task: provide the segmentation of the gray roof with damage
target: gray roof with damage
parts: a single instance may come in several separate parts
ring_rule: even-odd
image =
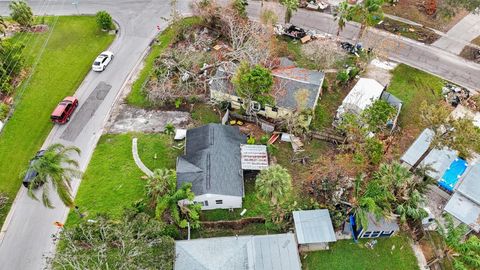
[[[240,144],[246,143],[246,136],[240,133],[238,127],[227,126],[218,124],[208,124],[208,125],[188,130],[186,136],[186,142],[185,155],[181,156],[177,159],[177,187],[180,187],[184,182],[188,182],[192,183],[192,190],[196,195],[209,194],[214,194],[236,196],[244,196],[243,172],[241,168]]]
[[[176,257],[174,270],[179,270],[300,270],[301,266],[296,243],[293,234],[287,233],[285,234],[279,234],[252,236],[223,237],[176,241],[175,246]]]
[[[324,73],[317,71],[296,67],[293,62],[285,58],[280,58],[280,66],[272,70],[272,74],[274,78],[274,86],[270,94],[275,98],[275,106],[293,109],[303,109],[307,108],[314,109],[316,105],[320,93],[324,78]],[[235,69],[232,65],[224,66],[218,68],[215,75],[211,80],[210,85],[211,90],[237,95],[231,82],[231,75],[235,73]]]

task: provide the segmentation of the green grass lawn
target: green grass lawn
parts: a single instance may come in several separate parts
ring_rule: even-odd
[[[148,100],[143,88],[144,85],[148,79],[154,67],[154,62],[173,41],[178,33],[178,28],[170,26],[158,36],[158,42],[152,46],[150,52],[145,59],[143,68],[135,81],[132,86],[132,89],[126,99],[127,103],[132,106],[144,108],[150,108],[154,105]],[[195,25],[200,24],[201,20],[199,17],[190,17],[182,19],[180,22],[179,20],[180,27],[191,27]]]
[[[329,270],[342,270],[346,269],[365,270],[414,270],[419,269],[416,258],[409,244],[409,239],[404,236],[393,236],[395,237],[378,239],[378,242],[373,249],[366,248],[364,244],[367,240],[361,240],[357,245],[351,240],[341,240],[334,243],[330,244],[330,250],[319,251],[307,253],[302,255],[302,264],[304,270],[318,270],[322,269]]]
[[[420,120],[419,108],[421,103],[425,100],[430,104],[437,103],[442,99],[441,90],[443,86],[443,81],[442,79],[404,64],[401,64],[392,71],[393,78],[387,90],[388,91],[403,101],[403,105],[399,121],[400,126],[405,129],[411,129],[421,131]]]
[[[191,113],[192,118],[196,123],[198,125],[205,125],[211,123],[220,123],[221,121],[220,115],[215,107],[211,106],[207,104],[200,103],[196,103]]]
[[[133,160],[131,147],[132,143],[132,138],[137,137],[138,143],[139,155],[146,166],[151,169],[158,168],[175,168],[176,157],[180,151],[171,147],[173,142],[171,137],[161,134],[126,134],[114,135],[109,134],[102,136],[93,155],[88,168],[83,177],[82,182],[75,200],[81,211],[87,213],[89,217],[93,217],[98,213],[106,213],[114,217],[119,217],[123,213],[123,209],[130,206],[138,200],[146,197],[145,188],[146,181],[140,178],[144,175],[136,165]],[[68,223],[71,224],[77,223],[79,218],[76,213],[72,211],[69,216]],[[157,159],[154,159],[156,153]]]
[[[95,17],[85,16],[70,16],[66,17],[60,17],[36,69],[20,100],[12,117],[0,135],[0,192],[5,192],[12,202],[21,184],[19,177],[22,171],[26,169],[29,160],[41,146],[53,126],[49,120],[50,114],[59,101],[65,96],[73,94],[89,70],[93,59],[113,41],[114,37],[98,30]],[[48,33],[39,34],[23,33],[14,38],[20,41],[27,40],[23,35],[36,35],[25,47],[26,65],[30,67],[40,52]],[[0,227],[9,210],[9,205],[0,211]]]

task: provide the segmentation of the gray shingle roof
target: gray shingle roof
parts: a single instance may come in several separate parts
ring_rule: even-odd
[[[293,211],[293,215],[295,226],[295,231],[299,244],[321,243],[330,242],[335,242],[336,240],[335,234],[329,212],[327,209],[319,209],[317,210]]]
[[[177,159],[177,186],[180,187],[184,182],[188,182],[192,183],[192,190],[196,195],[209,194],[215,194],[237,196],[243,196],[244,189],[243,176],[241,168],[240,145],[246,142],[246,136],[240,133],[238,127],[227,126],[218,124],[208,124],[208,125],[188,130],[186,137],[186,147],[185,155],[181,156]]]
[[[275,99],[277,107],[282,107],[292,109],[303,108],[301,107],[313,109],[315,108],[324,78],[324,74],[322,72],[304,69],[293,66],[293,62],[282,59],[280,67],[273,70],[272,74],[274,77],[274,86],[272,90],[272,95]],[[230,77],[235,71],[233,66],[224,66],[218,68],[215,75],[212,79],[210,85],[210,89],[217,91],[236,95],[234,88],[230,81]],[[298,103],[299,100],[304,100],[302,105]]]
[[[175,242],[176,252],[175,270],[300,270],[300,261],[296,243],[292,233],[283,234],[254,236],[224,237],[177,241]]]

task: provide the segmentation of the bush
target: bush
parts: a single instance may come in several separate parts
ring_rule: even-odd
[[[103,30],[109,30],[113,29],[113,21],[111,16],[108,12],[104,11],[100,11],[96,13],[96,18],[98,26]]]
[[[336,77],[337,82],[342,85],[346,84],[349,80],[350,79],[349,72],[347,70],[343,70],[339,72]]]
[[[11,11],[10,15],[12,19],[18,23],[23,27],[31,27],[33,23],[33,13],[30,7],[25,1],[14,1],[9,4],[9,7]]]
[[[4,103],[0,103],[0,120],[4,120],[7,116],[9,111],[9,107],[8,105]]]
[[[383,158],[383,154],[384,150],[382,142],[378,139],[374,137],[366,140],[365,151],[371,163],[377,165],[381,162]]]

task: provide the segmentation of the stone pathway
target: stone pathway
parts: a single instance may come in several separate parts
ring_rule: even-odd
[[[419,269],[429,269],[427,265],[427,261],[420,246],[412,241],[411,241],[410,245],[414,253],[417,258]]]
[[[448,31],[445,36],[433,43],[433,46],[443,49],[458,55],[462,51],[465,46],[470,44],[470,40],[471,41],[480,35],[480,14],[470,14],[465,17]]]
[[[150,177],[153,176],[153,172],[148,168],[145,165],[141,160],[138,153],[137,138],[133,138],[132,141],[132,153],[134,160],[136,164],[142,172],[143,172],[148,176]]]

